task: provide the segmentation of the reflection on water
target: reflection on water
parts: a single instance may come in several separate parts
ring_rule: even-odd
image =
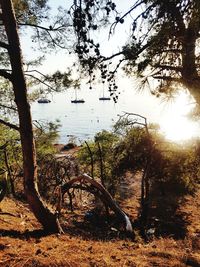
[[[79,98],[84,98],[85,103],[74,104],[70,102],[74,97],[74,93],[73,89],[69,89],[67,92],[54,95],[51,100],[51,103],[45,104],[40,104],[36,102],[32,104],[32,109],[33,119],[38,120],[45,120],[54,121],[58,118],[62,125],[60,129],[60,138],[57,142],[64,143],[68,141],[70,136],[75,136],[81,141],[93,138],[94,134],[104,129],[109,130],[118,118],[117,114],[122,114],[124,111],[137,113],[146,117],[151,122],[159,122],[166,117],[169,112],[170,107],[162,106],[159,101],[148,94],[136,94],[133,89],[125,90],[120,94],[119,100],[116,104],[112,101],[99,101],[100,91],[96,89],[91,90],[87,89],[81,90],[78,94]]]

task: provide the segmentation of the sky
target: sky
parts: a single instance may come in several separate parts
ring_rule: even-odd
[[[156,121],[160,124],[162,132],[164,132],[169,139],[177,141],[189,138],[192,136],[198,136],[199,130],[200,130],[199,123],[190,121],[187,117],[187,115],[193,107],[192,103],[193,101],[187,93],[181,93],[175,100],[165,103],[146,92],[141,94],[144,100],[144,104],[142,107],[140,100],[137,109],[141,110],[141,115],[149,114],[150,118],[152,115],[152,121]],[[108,38],[108,29],[95,33],[95,37],[101,44],[103,55],[109,55],[120,50],[120,47],[124,45],[129,35],[129,22],[132,20],[130,15],[127,19],[126,24],[119,24],[116,29],[114,35]],[[71,66],[74,57],[66,54],[66,50],[60,50],[59,52],[46,55],[46,62],[40,67],[40,71],[47,73],[51,73],[57,70],[65,71],[67,67]],[[119,89],[123,94],[123,90],[136,90],[136,83],[134,78],[127,78],[123,73],[118,78]],[[30,59],[32,55],[36,56],[30,48],[30,36],[27,34],[22,37],[22,47],[25,57]],[[49,4],[52,9],[51,13],[56,13],[58,6],[63,6],[68,4],[67,9],[72,1],[49,0]],[[117,8],[123,12],[125,12],[130,6],[130,0],[116,0]],[[87,90],[87,87],[83,82],[82,87],[83,90]],[[97,87],[103,85],[95,85]]]

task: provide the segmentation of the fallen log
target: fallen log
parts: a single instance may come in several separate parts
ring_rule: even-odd
[[[99,197],[103,203],[107,205],[110,209],[114,211],[114,212],[125,224],[125,230],[128,232],[132,233],[133,231],[132,225],[130,220],[128,216],[119,206],[114,200],[108,191],[105,189],[103,185],[98,182],[88,175],[86,174],[82,174],[77,177],[69,181],[63,185],[61,187],[62,198],[65,194],[65,193],[69,192],[69,189],[74,188],[78,188],[78,187],[91,193]]]

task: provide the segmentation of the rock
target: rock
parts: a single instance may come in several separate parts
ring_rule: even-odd
[[[78,146],[77,145],[73,143],[69,143],[65,145],[64,145],[62,149],[62,151],[65,150],[69,150],[74,148]]]

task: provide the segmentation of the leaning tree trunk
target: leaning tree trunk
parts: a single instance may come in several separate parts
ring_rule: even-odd
[[[36,154],[31,115],[30,108],[27,98],[27,89],[23,69],[22,57],[21,52],[19,38],[17,30],[17,25],[15,17],[14,11],[11,0],[0,0],[1,7],[2,11],[2,17],[6,32],[8,41],[9,48],[8,50],[12,72],[12,76],[11,80],[15,97],[15,101],[17,106],[19,119],[21,142],[22,146],[23,158],[24,180],[24,188],[28,203],[35,216],[42,225],[45,230],[51,232],[57,232],[59,229],[57,219],[55,215],[46,207],[42,201],[38,191],[37,184],[37,171]]]
[[[114,211],[116,215],[124,221],[126,231],[133,234],[133,230],[131,222],[128,216],[127,215],[118,205],[113,199],[109,192],[105,189],[103,185],[98,182],[92,177],[86,174],[82,174],[77,177],[69,181],[63,185],[62,184],[61,189],[62,199],[64,195],[64,194],[68,192],[72,188],[79,188],[83,190],[85,190],[91,193],[100,198],[100,199],[106,206]]]

